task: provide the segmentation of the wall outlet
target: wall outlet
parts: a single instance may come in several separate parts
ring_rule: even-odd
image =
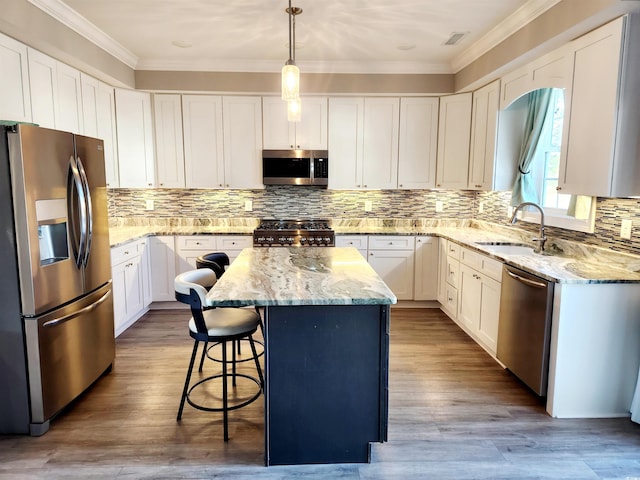
[[[147,211],[153,211],[155,207],[154,206],[154,200],[150,199],[149,199],[145,201],[145,207]]]
[[[435,204],[435,211],[438,212],[442,212],[444,209],[444,205],[442,201],[436,201]]]
[[[247,211],[253,211],[252,200],[245,200],[244,205],[244,210]]]
[[[364,208],[365,212],[371,212],[372,210],[372,201],[365,201],[364,204]]]
[[[479,204],[478,209],[478,213],[483,213],[484,211],[484,201],[480,201]]]
[[[623,219],[621,222],[620,237],[624,239],[631,239],[632,227],[632,220],[630,219]]]
[[[514,207],[512,206],[508,206],[507,210],[507,214],[508,218],[511,218],[513,214]]]

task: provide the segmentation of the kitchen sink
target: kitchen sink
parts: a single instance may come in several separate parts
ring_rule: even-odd
[[[498,242],[494,241],[492,242],[486,241],[488,242],[475,242],[475,244],[483,247],[490,252],[498,254],[517,255],[534,255],[533,247],[522,243],[512,242]]]

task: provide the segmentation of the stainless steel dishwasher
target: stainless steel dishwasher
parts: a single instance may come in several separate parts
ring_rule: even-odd
[[[499,327],[497,343],[497,358],[514,374],[540,396],[546,396],[547,390],[550,337],[554,287],[553,283],[514,267],[504,265],[503,269],[501,293]]]

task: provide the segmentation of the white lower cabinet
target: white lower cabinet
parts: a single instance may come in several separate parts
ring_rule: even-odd
[[[176,237],[176,275],[196,268],[196,258],[207,253],[218,252],[223,252],[227,254],[231,262],[237,257],[244,248],[251,247],[253,243],[253,239],[251,235],[230,235],[224,236],[202,235],[196,235],[192,236],[180,236]]]
[[[176,274],[176,257],[174,236],[151,236],[148,239],[151,279],[151,297],[152,301],[175,301],[175,296],[174,281]]]
[[[415,237],[411,236],[369,236],[368,245],[368,262],[393,292],[399,300],[412,300],[414,287],[414,259]]]
[[[115,335],[118,336],[144,314],[151,300],[148,254],[146,248],[146,239],[130,241],[111,249],[111,262],[113,285],[114,317],[114,323]]]
[[[415,264],[414,287],[414,300],[436,300],[438,297],[438,238],[430,236],[418,236],[415,240]]]
[[[368,236],[364,235],[337,235],[335,239],[335,247],[352,247],[357,249],[362,255],[365,259],[367,258],[368,240]]]
[[[457,318],[462,327],[491,354],[495,356],[496,350],[499,318],[502,264],[498,261],[468,249],[462,247],[460,257],[459,286],[460,299]]]
[[[459,268],[460,249],[459,245],[451,241],[441,240],[443,247],[439,257],[440,265],[440,274],[439,281],[441,284],[439,291],[439,300],[445,313],[453,319],[457,321],[458,307]]]

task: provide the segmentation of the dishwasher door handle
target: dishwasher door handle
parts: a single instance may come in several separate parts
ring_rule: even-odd
[[[541,282],[540,282],[523,277],[514,273],[508,269],[505,269],[506,273],[511,277],[529,286],[537,288],[546,288],[548,284]]]

